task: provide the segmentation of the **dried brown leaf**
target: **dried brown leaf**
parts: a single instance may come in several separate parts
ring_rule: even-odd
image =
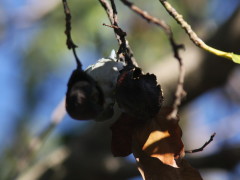
[[[119,156],[123,157],[128,155],[132,153],[132,134],[134,126],[135,120],[134,118],[124,113],[123,113],[115,123],[111,126],[112,134],[111,148],[113,156]]]
[[[141,151],[142,151],[147,154],[146,155],[157,158],[163,162],[165,164],[175,167],[177,167],[175,160],[176,159],[183,156],[184,155],[184,151],[183,144],[181,139],[182,133],[181,129],[178,124],[178,120],[172,121],[167,120],[166,116],[171,112],[171,109],[162,109],[156,117],[151,121],[146,123],[145,126],[137,128],[135,130],[133,138],[135,142],[135,143],[139,144],[137,146],[141,147]]]
[[[149,156],[143,153],[141,153],[141,155],[137,158],[136,158],[138,165],[139,170],[144,180],[202,180],[200,173],[189,164],[186,160],[182,159],[177,160],[177,162],[178,168],[173,167],[165,164],[160,161],[159,159],[152,157]]]
[[[132,150],[138,164],[139,169],[144,179],[149,180],[200,180],[202,179],[198,171],[193,168],[184,160],[182,158],[184,155],[184,146],[181,139],[182,133],[181,129],[178,124],[178,120],[168,120],[167,117],[171,110],[172,109],[162,108],[158,115],[151,121],[148,122],[143,126],[135,128],[133,135],[132,143]]]

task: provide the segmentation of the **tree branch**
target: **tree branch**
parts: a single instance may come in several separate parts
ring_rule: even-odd
[[[77,68],[82,69],[82,65],[80,60],[77,55],[76,52],[77,45],[73,42],[71,34],[71,13],[67,3],[67,0],[62,0],[63,5],[64,9],[66,25],[65,33],[67,38],[66,43],[66,44],[68,48],[68,49],[72,49],[77,65]]]
[[[160,2],[164,7],[167,11],[185,31],[189,37],[192,42],[197,46],[209,52],[218,56],[226,58],[231,60],[235,62],[236,63],[240,63],[240,55],[235,54],[231,52],[226,52],[213,48],[210,46],[209,46],[202,41],[192,29],[190,25],[184,20],[182,15],[177,12],[167,0],[159,0]]]
[[[117,27],[118,27],[117,19],[116,16],[117,16],[116,11],[114,14],[113,10],[110,5],[106,0],[99,0],[100,3],[106,12],[108,16],[110,22],[112,26],[113,25]],[[121,42],[120,37],[118,33],[117,33],[115,29],[114,28],[114,32],[117,40],[120,46]]]
[[[125,62],[130,66],[137,66],[137,64],[132,52],[132,51],[125,37],[126,37],[127,34],[118,26],[117,10],[115,5],[114,0],[110,0],[111,2],[111,7],[110,4],[105,0],[99,0],[100,4],[102,5],[106,12],[110,21],[111,25],[112,26],[107,26],[114,29],[114,32],[117,40],[119,44],[119,49],[117,53],[120,59],[124,59]],[[105,23],[104,25],[106,25]]]
[[[128,7],[133,11],[139,15],[148,22],[152,23],[163,29],[166,35],[168,36],[170,44],[172,48],[174,55],[174,57],[178,60],[179,64],[179,75],[178,82],[175,94],[175,99],[173,105],[173,109],[171,113],[169,114],[168,118],[169,120],[173,119],[177,119],[178,107],[180,106],[181,102],[181,100],[186,94],[183,87],[184,82],[185,70],[182,59],[181,58],[179,54],[179,50],[183,48],[183,46],[181,43],[180,45],[175,42],[172,31],[170,26],[166,24],[163,20],[159,20],[159,19],[150,15],[145,11],[141,9],[132,3],[127,0],[121,0],[123,4],[124,4]]]
[[[210,144],[213,140],[214,136],[215,138],[216,133],[213,133],[210,138],[207,142],[205,142],[203,146],[197,149],[191,150],[186,150],[185,153],[194,153],[203,151],[206,146]]]
[[[172,34],[172,32],[170,26],[168,26],[165,22],[165,21],[157,19],[157,18],[152,16],[148,14],[149,13],[141,9],[132,3],[127,0],[121,0],[123,4],[124,4],[128,7],[133,11],[149,22],[161,27],[167,35],[171,36]]]

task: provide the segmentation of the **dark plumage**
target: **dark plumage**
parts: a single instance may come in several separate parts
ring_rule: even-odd
[[[77,69],[75,70],[74,70],[68,82],[68,87],[66,95],[66,109],[68,113],[73,119],[82,120],[94,119],[95,118],[102,112],[103,108],[104,99],[102,91],[95,80],[94,80],[87,74],[84,71]]]

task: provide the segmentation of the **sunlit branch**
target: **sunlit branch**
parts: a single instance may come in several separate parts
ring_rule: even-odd
[[[240,55],[235,54],[231,52],[226,52],[219,50],[207,45],[203,40],[199,38],[197,34],[193,31],[191,27],[184,19],[182,15],[177,12],[167,0],[159,0],[164,7],[167,11],[185,31],[188,35],[191,41],[197,46],[215,55],[229,59],[236,63],[240,63]]]

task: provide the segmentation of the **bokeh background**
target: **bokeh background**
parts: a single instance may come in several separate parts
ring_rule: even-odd
[[[0,127],[0,179],[11,179],[26,155],[25,149],[29,141],[47,127],[50,122],[52,112],[65,95],[68,78],[75,67],[74,57],[65,44],[65,18],[62,5],[60,0],[0,0]],[[240,147],[240,80],[239,65],[206,53],[194,46],[185,33],[179,26],[165,11],[158,1],[135,0],[134,3],[151,14],[166,21],[172,27],[176,41],[185,45],[185,49],[181,54],[186,65],[186,88],[188,95],[184,101],[181,110],[185,145],[187,149],[199,148],[216,130],[217,135],[216,140],[208,146],[204,152],[194,156],[187,156],[194,166],[200,169],[205,179],[231,180],[240,178]],[[25,179],[81,179],[86,180],[105,179],[139,179],[139,174],[132,157],[122,158],[113,158],[110,151],[111,133],[109,127],[112,122],[97,123],[93,121],[74,121],[67,114],[61,123],[55,128],[34,159],[31,166],[20,174]],[[174,59],[166,36],[159,28],[147,23],[123,5],[117,1],[117,5],[120,25],[128,34],[127,38],[133,50],[136,59],[145,72],[150,72],[156,74],[164,92],[165,98],[165,106],[171,104],[178,74],[178,64]],[[180,0],[178,1],[170,1],[192,26],[199,36],[211,46],[240,54],[240,0],[194,0]],[[77,52],[85,68],[99,59],[108,56],[112,49],[119,48],[112,30],[101,23],[109,24],[106,14],[97,0],[69,0],[69,5],[72,12],[72,32],[73,38],[78,47]]]

